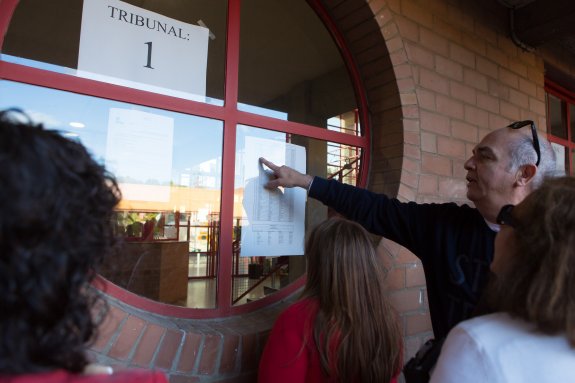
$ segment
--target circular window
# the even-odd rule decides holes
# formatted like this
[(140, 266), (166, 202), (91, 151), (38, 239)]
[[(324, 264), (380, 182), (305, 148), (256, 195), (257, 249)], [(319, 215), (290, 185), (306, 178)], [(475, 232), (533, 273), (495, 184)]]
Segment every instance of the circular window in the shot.
[[(295, 166), (308, 173), (360, 185), (369, 145), (356, 96), (361, 91), (349, 75), (349, 68), (324, 22), (329, 22), (321, 8), (305, 1), (255, 0), (231, 1), (214, 0), (180, 1), (56, 0), (49, 2), (24, 0), (0, 2), (0, 12), (12, 16), (2, 42), (0, 94), (0, 108), (19, 107), (40, 123), (86, 145), (96, 159), (117, 177), (123, 195), (114, 222), (118, 234), (124, 238), (122, 246), (101, 271), (104, 290), (131, 304), (162, 314), (190, 317), (211, 317), (245, 312), (290, 294), (302, 285), (306, 264), (301, 252), (306, 229), (327, 218), (328, 211), (322, 204), (286, 190), (279, 196), (265, 194), (258, 159), (261, 155), (277, 163)], [(293, 204), (277, 203), (281, 196)]]

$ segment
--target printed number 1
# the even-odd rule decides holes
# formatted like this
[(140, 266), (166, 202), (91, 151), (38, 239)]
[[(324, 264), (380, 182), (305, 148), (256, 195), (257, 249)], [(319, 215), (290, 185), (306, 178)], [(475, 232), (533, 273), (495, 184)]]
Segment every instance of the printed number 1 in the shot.
[(147, 64), (144, 67), (152, 69), (155, 69), (151, 66), (152, 48), (152, 42), (147, 42), (144, 44), (148, 46), (147, 60)]

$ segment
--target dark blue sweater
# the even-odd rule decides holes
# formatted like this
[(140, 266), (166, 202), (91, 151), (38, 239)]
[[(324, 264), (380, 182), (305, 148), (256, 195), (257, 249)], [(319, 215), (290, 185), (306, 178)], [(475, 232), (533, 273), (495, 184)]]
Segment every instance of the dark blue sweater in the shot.
[(495, 232), (490, 229), (477, 209), (464, 205), (459, 207), (456, 203), (430, 204), (404, 203), (386, 196), (334, 181), (315, 177), (309, 192), (309, 196), (322, 202), (348, 218), (359, 223), (372, 233), (383, 236), (405, 247), (415, 254), (422, 262), (426, 279), (431, 319), (435, 337), (444, 337), (453, 326), (471, 316), (489, 276), (489, 266), (493, 257)]

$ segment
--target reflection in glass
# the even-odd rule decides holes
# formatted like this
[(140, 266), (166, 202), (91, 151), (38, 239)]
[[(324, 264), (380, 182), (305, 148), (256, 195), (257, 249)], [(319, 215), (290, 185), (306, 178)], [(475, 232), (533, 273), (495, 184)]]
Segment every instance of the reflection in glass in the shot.
[[(243, 0), (241, 4), (241, 20), (239, 82), (239, 109), (264, 115), (277, 114), (286, 116), (288, 120), (326, 128), (326, 122), (330, 117), (358, 109), (353, 88), (345, 65), (337, 47), (324, 25), (308, 4), (304, 1), (262, 0)], [(346, 133), (356, 134), (347, 130)]]
[(555, 153), (556, 157), (556, 169), (559, 174), (569, 174), (569, 148), (565, 147), (565, 146), (555, 142), (551, 142), (551, 145)]
[[(327, 178), (334, 178), (350, 184), (357, 184), (357, 170), (360, 162), (361, 152), (359, 148), (293, 135), (246, 126), (238, 126), (236, 150), (236, 165), (234, 195), (234, 241), (232, 287), (232, 303), (236, 305), (243, 304), (273, 293), (293, 282), (305, 273), (305, 258), (301, 256), (253, 257), (240, 257), (242, 228), (250, 223), (244, 208), (244, 186), (246, 182), (244, 175), (244, 167), (246, 140), (253, 138), (265, 139), (282, 143), (288, 142), (305, 148), (306, 154), (307, 173)], [(327, 218), (328, 210), (324, 205), (317, 201), (308, 198), (305, 210), (305, 228), (312, 227)], [(337, 123), (332, 119), (331, 124)], [(256, 158), (261, 155), (256, 154)]]
[[(328, 143), (327, 164), (328, 177), (336, 179), (341, 182), (347, 183), (355, 185), (359, 176), (359, 171), (361, 163), (361, 154), (359, 148), (344, 145), (335, 143)], [(336, 117), (328, 118), (328, 129), (341, 132), (345, 132), (359, 136), (359, 123), (357, 111), (352, 112), (344, 113)]]
[[(100, 2), (96, 0), (77, 1), (63, 0), (46, 1), (20, 0), (3, 43), (2, 60), (62, 73), (81, 76), (125, 86), (197, 101), (223, 105), (227, 0), (198, 0), (191, 2), (167, 2), (136, 0)], [(198, 46), (203, 46), (207, 53), (200, 58)], [(114, 59), (106, 59), (108, 54)]]
[(219, 218), (221, 187), (221, 155), (223, 129), (221, 121), (192, 116), (7, 81), (1, 81), (0, 86), (0, 108), (15, 107), (23, 109), (33, 120), (84, 144), (98, 162), (106, 166), (117, 178), (123, 197), (117, 209), (115, 224), (117, 233), (124, 238), (124, 245), (101, 273), (109, 280), (137, 294), (166, 303), (191, 307), (215, 307), (216, 259), (218, 254)]
[(547, 94), (548, 96), (548, 110), (549, 116), (548, 116), (550, 127), (550, 133), (555, 136), (565, 139), (567, 139), (567, 127), (566, 110), (566, 106), (565, 102), (556, 97), (551, 94)]

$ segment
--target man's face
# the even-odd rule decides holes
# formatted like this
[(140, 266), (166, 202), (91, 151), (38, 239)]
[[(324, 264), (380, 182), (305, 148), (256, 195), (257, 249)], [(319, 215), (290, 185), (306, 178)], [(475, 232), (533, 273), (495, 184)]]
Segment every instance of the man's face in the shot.
[(516, 137), (511, 133), (509, 129), (502, 129), (489, 133), (473, 150), (473, 155), (465, 162), (464, 166), (467, 171), (467, 198), (476, 204), (481, 206), (498, 208), (504, 204), (509, 202), (513, 192), (513, 188), (516, 178), (515, 172), (511, 168), (511, 159), (509, 154), (512, 141)]

